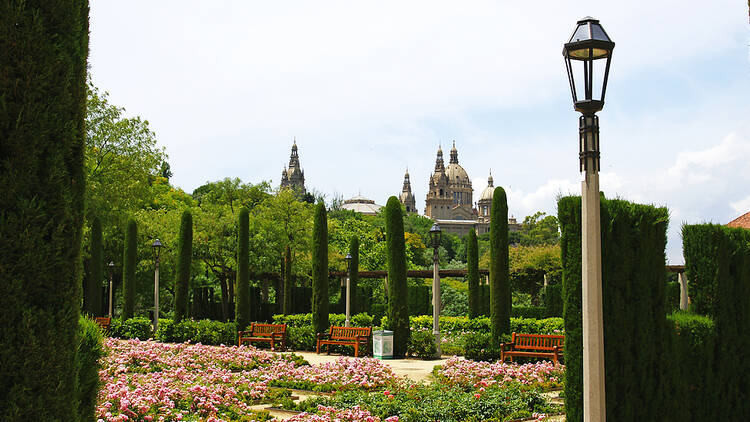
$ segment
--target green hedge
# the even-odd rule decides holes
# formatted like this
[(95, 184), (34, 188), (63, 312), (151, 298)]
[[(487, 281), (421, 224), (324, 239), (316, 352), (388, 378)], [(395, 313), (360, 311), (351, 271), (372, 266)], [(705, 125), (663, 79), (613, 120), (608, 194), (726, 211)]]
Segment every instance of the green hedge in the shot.
[[(460, 317), (440, 316), (439, 322), (439, 326), (441, 333), (452, 334), (458, 334), (471, 332), (478, 333), (491, 333), (491, 320), (487, 317), (480, 317), (472, 319), (464, 316)], [(564, 326), (562, 318), (547, 318), (543, 319), (523, 318), (510, 318), (510, 324), (511, 332), (537, 334), (562, 334)], [(412, 331), (427, 330), (432, 330), (432, 315), (410, 316), (410, 327)]]
[(320, 201), (315, 208), (313, 223), (311, 256), (312, 254), (312, 322), (316, 332), (321, 333), (325, 332), (328, 328), (330, 324), (328, 317), (329, 313), (328, 246), (328, 236), (327, 215), (325, 205)]
[(509, 320), (511, 316), (512, 301), (509, 280), (508, 224), (508, 210), (506, 194), (503, 188), (498, 186), (494, 189), (491, 213), (492, 217), (490, 223), (490, 266), (489, 270), (490, 298), (489, 315), (492, 320), (493, 347), (498, 347), (501, 335), (510, 333), (510, 327)]
[(511, 317), (522, 318), (528, 318), (541, 319), (545, 318), (549, 316), (545, 307), (525, 306), (515, 306), (511, 308)]
[[(278, 314), (273, 316), (273, 323), (278, 324), (285, 324), (289, 327), (303, 327), (312, 325), (312, 314), (309, 313), (305, 314), (282, 315)], [(361, 313), (352, 315), (351, 322), (352, 326), (359, 327), (367, 327), (372, 326), (373, 317), (365, 313)], [(330, 324), (333, 326), (343, 326), (345, 321), (345, 314), (330, 314), (329, 317)]]
[(700, 225), (682, 225), (683, 253), (685, 260), (685, 275), (687, 276), (689, 285), (690, 307), (691, 312), (704, 315), (715, 316), (716, 289), (716, 276), (719, 264), (718, 257), (718, 245), (716, 239), (717, 233), (721, 230), (721, 226), (708, 224)]
[(165, 342), (181, 343), (188, 341), (192, 343), (199, 343), (207, 345), (235, 345), (237, 342), (237, 325), (233, 322), (224, 322), (205, 319), (196, 321), (197, 320), (187, 319), (175, 324), (172, 320), (166, 319), (160, 319), (157, 333), (155, 337), (158, 341)]
[(667, 282), (665, 292), (666, 297), (666, 301), (667, 311), (671, 312), (679, 310), (680, 306), (680, 287), (678, 282)]
[(563, 317), (562, 284), (557, 284), (549, 284), (544, 289), (544, 306), (546, 309), (546, 315), (550, 317)]
[(136, 338), (142, 340), (146, 340), (152, 337), (152, 321), (144, 317), (133, 317), (123, 321), (120, 319), (112, 319), (110, 329), (110, 336), (125, 339), (132, 339)]
[(77, 384), (76, 396), (78, 407), (79, 421), (84, 422), (94, 422), (96, 418), (95, 408), (97, 401), (97, 397), (101, 383), (99, 375), (100, 364), (98, 360), (105, 355), (102, 344), (103, 336), (100, 327), (94, 320), (82, 316), (79, 321), (77, 336), (78, 344), (76, 358)]
[(384, 213), (385, 217), (388, 275), (388, 324), (381, 321), (382, 325), (386, 326), (394, 332), (393, 349), (393, 357), (402, 357), (406, 354), (410, 336), (409, 323), (409, 317), (407, 281), (406, 275), (407, 273), (405, 247), (404, 228), (401, 203), (394, 195), (388, 199)]
[[(666, 314), (665, 297), (666, 274), (664, 268), (668, 209), (601, 198), (602, 278), (605, 350), (605, 361), (615, 363), (605, 365), (606, 399), (607, 419), (620, 421), (657, 420), (666, 417), (663, 403), (665, 391), (660, 387), (665, 381), (661, 368), (666, 364), (667, 354), (665, 338), (667, 332), (664, 320)], [(583, 405), (582, 396), (583, 384), (582, 377), (581, 256), (581, 197), (564, 197), (558, 201), (558, 213), (562, 231), (561, 246), (566, 343), (565, 348), (566, 376), (566, 419), (572, 422), (581, 421)]]

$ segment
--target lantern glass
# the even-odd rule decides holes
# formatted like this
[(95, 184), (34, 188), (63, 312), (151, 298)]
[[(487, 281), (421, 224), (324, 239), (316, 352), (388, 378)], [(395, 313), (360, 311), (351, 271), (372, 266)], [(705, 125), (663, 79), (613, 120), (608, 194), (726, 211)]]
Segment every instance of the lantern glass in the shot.
[(163, 245), (162, 244), (158, 238), (153, 242), (152, 247), (154, 251), (155, 257), (158, 261), (160, 254), (160, 250)]
[(603, 107), (612, 52), (614, 44), (596, 19), (587, 17), (579, 21), (568, 43), (564, 45), (563, 53), (574, 103), (576, 110), (586, 113), (594, 113)]
[(440, 246), (441, 236), (442, 233), (440, 228), (436, 222), (431, 228), (430, 231), (431, 240), (433, 248), (437, 248)]
[(351, 254), (347, 254), (345, 258), (345, 259), (347, 266), (347, 270), (348, 272), (351, 268), (351, 262), (352, 258)]

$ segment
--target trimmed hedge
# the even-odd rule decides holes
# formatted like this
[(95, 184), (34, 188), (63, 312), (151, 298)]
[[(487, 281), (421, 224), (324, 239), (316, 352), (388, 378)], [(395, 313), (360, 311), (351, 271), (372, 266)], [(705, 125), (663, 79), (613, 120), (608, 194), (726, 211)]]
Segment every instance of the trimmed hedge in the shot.
[(327, 215), (325, 205), (320, 201), (315, 208), (312, 237), (312, 284), (313, 288), (312, 295), (312, 322), (316, 333), (323, 333), (329, 328), (329, 316), (328, 269), (328, 240)]
[(87, 277), (84, 292), (84, 309), (89, 315), (96, 316), (100, 315), (102, 311), (102, 296), (101, 287), (103, 267), (102, 252), (102, 227), (100, 217), (95, 217), (92, 222), (91, 226), (90, 241), (90, 246), (89, 273)]
[(544, 292), (544, 306), (546, 310), (546, 316), (552, 317), (555, 316), (563, 317), (562, 284), (557, 284), (550, 284), (545, 287)]
[(237, 326), (243, 327), (248, 325), (251, 319), (250, 312), (250, 291), (248, 265), (249, 267), (249, 213), (247, 209), (243, 207), (240, 210), (238, 218), (238, 235), (237, 258), (238, 266), (236, 276), (236, 292), (235, 315), (235, 322)]
[(508, 224), (508, 210), (506, 194), (503, 188), (498, 186), (494, 191), (491, 211), (492, 217), (490, 223), (490, 266), (489, 270), (490, 298), (490, 316), (492, 320), (492, 335), (493, 347), (499, 347), (501, 335), (510, 333), (510, 322), (512, 302), (509, 281)]
[(201, 320), (186, 319), (176, 323), (169, 319), (160, 319), (157, 333), (155, 337), (158, 341), (165, 342), (182, 343), (188, 341), (192, 343), (200, 343), (206, 345), (227, 345), (229, 346), (237, 344), (237, 325), (233, 322), (224, 322), (205, 319)]
[(78, 343), (76, 357), (77, 388), (76, 395), (80, 422), (93, 422), (97, 419), (95, 410), (99, 389), (101, 385), (99, 374), (100, 365), (99, 361), (104, 355), (102, 343), (103, 335), (99, 326), (94, 320), (81, 315), (79, 322), (77, 336)]
[[(657, 420), (667, 417), (663, 403), (666, 392), (662, 387), (668, 380), (662, 370), (668, 357), (666, 348), (665, 299), (666, 274), (664, 268), (668, 209), (631, 203), (626, 201), (601, 199), (602, 279), (605, 350), (605, 370), (607, 419), (620, 421)], [(566, 341), (565, 348), (566, 376), (566, 419), (573, 422), (583, 420), (583, 410), (581, 284), (581, 197), (564, 197), (558, 203), (558, 213), (562, 231), (561, 246), (563, 269), (563, 288)]]
[(467, 268), (468, 297), (469, 315), (470, 318), (476, 318), (482, 314), (482, 310), (480, 305), (481, 295), (479, 288), (478, 255), (478, 243), (476, 233), (474, 230), (470, 230), (466, 240)]
[(192, 215), (189, 210), (185, 210), (181, 217), (177, 262), (177, 278), (175, 284), (174, 303), (174, 317), (175, 321), (181, 321), (187, 317), (189, 297), (188, 291), (190, 276), (190, 269), (192, 257), (192, 248), (193, 230)]
[(665, 292), (666, 298), (666, 302), (667, 310), (670, 312), (676, 311), (680, 309), (680, 287), (678, 282), (667, 282)]
[(528, 318), (541, 319), (545, 318), (549, 316), (545, 307), (523, 306), (515, 306), (511, 308), (511, 317), (524, 318)]
[[(472, 332), (491, 334), (491, 320), (487, 317), (480, 317), (472, 319), (464, 316), (460, 317), (440, 316), (439, 321), (439, 325), (440, 331), (444, 333), (457, 334)], [(511, 332), (535, 334), (562, 334), (564, 330), (563, 318), (547, 318), (543, 319), (523, 318), (510, 318), (510, 325)], [(413, 331), (432, 329), (432, 315), (410, 316), (410, 329)]]
[(393, 352), (393, 357), (402, 357), (406, 354), (410, 336), (409, 321), (409, 310), (407, 304), (408, 296), (406, 272), (406, 263), (404, 229), (401, 203), (394, 195), (388, 199), (385, 209), (385, 215), (388, 271), (388, 324), (381, 322), (384, 326), (388, 326), (394, 333)]
[(121, 317), (123, 321), (133, 318), (135, 306), (135, 289), (136, 277), (135, 273), (137, 262), (137, 225), (135, 220), (131, 219), (128, 223), (125, 235), (125, 240), (123, 264), (123, 308)]
[[(302, 327), (312, 325), (312, 316), (311, 312), (306, 314), (280, 315), (273, 315), (273, 324), (285, 324), (289, 327)], [(367, 327), (372, 326), (373, 317), (365, 313), (360, 313), (351, 316), (351, 325), (357, 327)], [(345, 314), (329, 314), (329, 320), (332, 326), (344, 326)]]
[[(136, 338), (142, 340), (146, 340), (152, 337), (152, 330), (153, 326), (152, 321), (145, 317), (134, 317), (126, 320), (116, 319), (112, 319), (110, 329), (110, 336), (125, 339), (132, 339)], [(161, 325), (161, 318), (159, 322)]]

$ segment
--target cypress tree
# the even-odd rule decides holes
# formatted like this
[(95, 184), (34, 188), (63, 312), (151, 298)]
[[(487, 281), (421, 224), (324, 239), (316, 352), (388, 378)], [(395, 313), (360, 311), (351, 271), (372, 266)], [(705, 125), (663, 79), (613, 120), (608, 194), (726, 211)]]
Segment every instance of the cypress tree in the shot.
[(328, 266), (327, 214), (324, 203), (320, 202), (316, 205), (314, 216), (314, 221), (312, 237), (312, 270), (313, 274), (312, 309), (312, 321), (314, 329), (316, 333), (322, 333), (326, 331), (329, 326)]
[(401, 204), (397, 197), (391, 196), (387, 202), (385, 213), (386, 233), (386, 241), (388, 252), (388, 320), (391, 328), (394, 332), (394, 338), (393, 353), (395, 357), (401, 357), (405, 355), (410, 337), (409, 315), (407, 303), (408, 299), (404, 230)]
[(479, 276), (478, 265), (478, 244), (475, 230), (471, 230), (467, 237), (467, 245), (466, 249), (467, 253), (467, 273), (469, 308), (469, 318), (475, 318), (481, 315), (480, 306)]
[(123, 304), (122, 319), (123, 321), (133, 317), (134, 313), (135, 299), (135, 270), (137, 262), (137, 225), (135, 221), (131, 219), (128, 223), (125, 235), (125, 240), (123, 262)]
[(352, 316), (359, 312), (358, 303), (358, 280), (359, 258), (359, 241), (357, 237), (353, 235), (350, 240), (349, 251), (351, 258), (349, 272), (350, 294), (350, 310)]
[(236, 283), (235, 321), (238, 330), (242, 330), (249, 325), (251, 317), (250, 315), (249, 268), (249, 211), (244, 207), (239, 211), (238, 230), (237, 270)]
[(46, 421), (79, 420), (76, 405), (76, 332), (79, 320), (82, 278), (81, 251), (85, 183), (83, 170), (86, 62), (88, 51), (88, 5), (86, 0), (55, 1), (0, 1), (0, 152), (0, 302), (0, 419), (14, 421)]
[(293, 313), (292, 306), (292, 289), (293, 285), (292, 274), (292, 266), (291, 249), (288, 244), (285, 249), (283, 269), (284, 278), (283, 279), (283, 314), (288, 315)]
[(188, 303), (189, 299), (188, 295), (189, 287), (190, 271), (192, 255), (192, 248), (193, 230), (192, 215), (189, 210), (185, 210), (182, 215), (181, 221), (179, 243), (179, 252), (177, 258), (177, 278), (175, 284), (175, 293), (174, 322), (178, 323), (187, 317)]
[(510, 324), (511, 300), (509, 281), (508, 226), (508, 210), (506, 194), (502, 187), (496, 187), (493, 196), (490, 227), (490, 244), (491, 248), (490, 259), (490, 315), (493, 346), (499, 347), (501, 335), (510, 333)]
[(91, 255), (89, 265), (89, 273), (86, 282), (84, 298), (84, 308), (87, 313), (93, 316), (98, 316), (101, 312), (101, 302), (102, 260), (102, 229), (100, 217), (94, 217), (91, 228), (91, 238), (90, 251)]

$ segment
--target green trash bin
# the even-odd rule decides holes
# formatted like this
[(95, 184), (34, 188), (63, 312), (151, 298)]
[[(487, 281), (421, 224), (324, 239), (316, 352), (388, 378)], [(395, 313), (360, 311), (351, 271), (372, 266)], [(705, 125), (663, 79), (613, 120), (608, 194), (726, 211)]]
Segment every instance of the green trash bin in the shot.
[(373, 357), (379, 359), (393, 359), (393, 331), (385, 330), (378, 330), (373, 332)]

